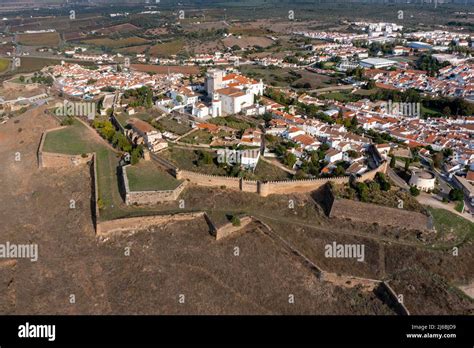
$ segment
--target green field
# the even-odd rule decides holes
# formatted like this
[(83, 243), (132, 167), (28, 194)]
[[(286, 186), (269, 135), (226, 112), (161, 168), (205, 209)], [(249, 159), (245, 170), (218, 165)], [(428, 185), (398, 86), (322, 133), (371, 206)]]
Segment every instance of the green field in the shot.
[(242, 65), (240, 68), (242, 74), (255, 79), (262, 79), (264, 83), (277, 87), (284, 87), (296, 81), (298, 79), (289, 73), (290, 69), (286, 68), (272, 67), (264, 67), (248, 65)]
[(122, 199), (120, 195), (117, 175), (116, 170), (118, 163), (118, 158), (116, 153), (94, 136), (91, 130), (75, 119), (73, 125), (67, 127), (59, 130), (48, 133), (43, 146), (43, 151), (67, 154), (79, 154), (95, 152), (97, 156), (97, 173), (99, 193), (99, 198), (103, 207), (100, 212), (100, 218), (106, 220), (113, 217), (116, 213), (120, 216), (121, 213), (119, 208), (122, 203)]
[(138, 164), (132, 166), (128, 166), (126, 170), (129, 183), (129, 187), (131, 191), (149, 191), (172, 190), (178, 187), (181, 183), (172, 176), (158, 167), (154, 162), (147, 161), (143, 161)]
[(436, 229), (440, 236), (450, 235), (454, 235), (455, 239), (456, 245), (462, 244), (468, 240), (472, 240), (474, 237), (474, 224), (463, 218), (447, 210), (428, 207), (428, 209), (432, 215), (434, 220), (434, 225)]

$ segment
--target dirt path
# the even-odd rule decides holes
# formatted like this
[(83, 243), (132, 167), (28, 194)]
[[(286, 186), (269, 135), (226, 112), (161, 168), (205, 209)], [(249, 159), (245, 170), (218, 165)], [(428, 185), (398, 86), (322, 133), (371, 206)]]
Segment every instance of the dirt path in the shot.
[(455, 210), (454, 205), (451, 203), (444, 203), (436, 199), (430, 195), (422, 192), (417, 198), (416, 198), (418, 202), (424, 205), (427, 205), (436, 208), (447, 210), (471, 222), (474, 222), (474, 218), (470, 215), (466, 213), (462, 214)]

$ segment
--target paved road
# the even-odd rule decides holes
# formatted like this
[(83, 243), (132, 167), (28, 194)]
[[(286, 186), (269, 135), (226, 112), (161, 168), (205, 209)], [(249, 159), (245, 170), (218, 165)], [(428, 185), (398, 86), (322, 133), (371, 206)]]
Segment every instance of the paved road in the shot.
[(387, 172), (388, 175), (391, 180), (394, 181), (395, 184), (403, 189), (408, 190), (409, 190), (409, 185), (399, 176), (398, 176), (392, 168), (388, 167)]

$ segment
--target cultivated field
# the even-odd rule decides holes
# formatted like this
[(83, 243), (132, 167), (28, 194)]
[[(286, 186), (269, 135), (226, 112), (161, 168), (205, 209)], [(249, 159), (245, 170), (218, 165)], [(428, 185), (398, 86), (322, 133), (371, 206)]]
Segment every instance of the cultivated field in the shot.
[(22, 34), (17, 35), (17, 40), (19, 44), (29, 46), (36, 46), (55, 47), (59, 45), (60, 41), (60, 37), (59, 33), (55, 32), (48, 32), (46, 33)]
[(230, 36), (222, 40), (226, 47), (233, 47), (235, 44), (241, 48), (245, 48), (257, 46), (265, 48), (265, 47), (272, 46), (273, 42), (270, 38), (255, 36), (243, 36), (239, 38), (239, 36)]
[(116, 40), (108, 38), (92, 39), (83, 41), (84, 44), (99, 46), (103, 46), (109, 48), (121, 48), (125, 47), (143, 45), (150, 41), (137, 37), (132, 37)]
[(157, 44), (151, 47), (149, 51), (150, 55), (157, 57), (168, 57), (172, 55), (175, 55), (182, 51), (185, 45), (185, 43), (181, 40), (176, 40), (169, 42), (165, 43)]

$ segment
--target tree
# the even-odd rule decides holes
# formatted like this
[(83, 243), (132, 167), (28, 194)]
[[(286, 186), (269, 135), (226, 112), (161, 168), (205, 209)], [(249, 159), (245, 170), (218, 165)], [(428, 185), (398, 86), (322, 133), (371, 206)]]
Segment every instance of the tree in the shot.
[(444, 157), (443, 153), (439, 152), (435, 152), (437, 153), (433, 156), (433, 164), (435, 168), (441, 168), (443, 163)]
[(205, 151), (199, 151), (198, 154), (199, 155), (198, 164), (201, 165), (201, 164), (208, 165), (213, 163), (213, 158), (211, 154), (209, 152)]
[(356, 116), (355, 116), (351, 118), (350, 125), (348, 128), (351, 130), (353, 130), (357, 129), (358, 125), (358, 121)]
[(131, 164), (133, 165), (137, 164), (142, 156), (143, 151), (143, 147), (140, 145), (133, 149), (131, 153)]
[(293, 168), (293, 167), (297, 160), (296, 156), (292, 153), (291, 152), (287, 152), (284, 157), (284, 162), (289, 168)]
[(396, 163), (396, 159), (395, 156), (392, 155), (390, 162), (390, 166), (391, 168), (395, 168)]
[(463, 201), (464, 196), (462, 191), (460, 189), (454, 188), (449, 192), (449, 199), (452, 201)]
[(446, 148), (443, 150), (443, 154), (445, 158), (447, 158), (454, 155), (452, 154), (454, 153), (452, 148)]
[(374, 80), (369, 80), (366, 85), (366, 89), (369, 90), (374, 89), (376, 86), (376, 84)]
[(410, 164), (411, 164), (411, 159), (407, 158), (405, 160), (405, 168), (404, 166), (405, 172), (408, 172)]
[(337, 165), (334, 171), (334, 175), (339, 177), (340, 176), (346, 175), (345, 174), (345, 170), (341, 165)]
[(450, 117), (452, 114), (451, 110), (449, 106), (445, 106), (442, 111), (442, 112), (445, 116)]

